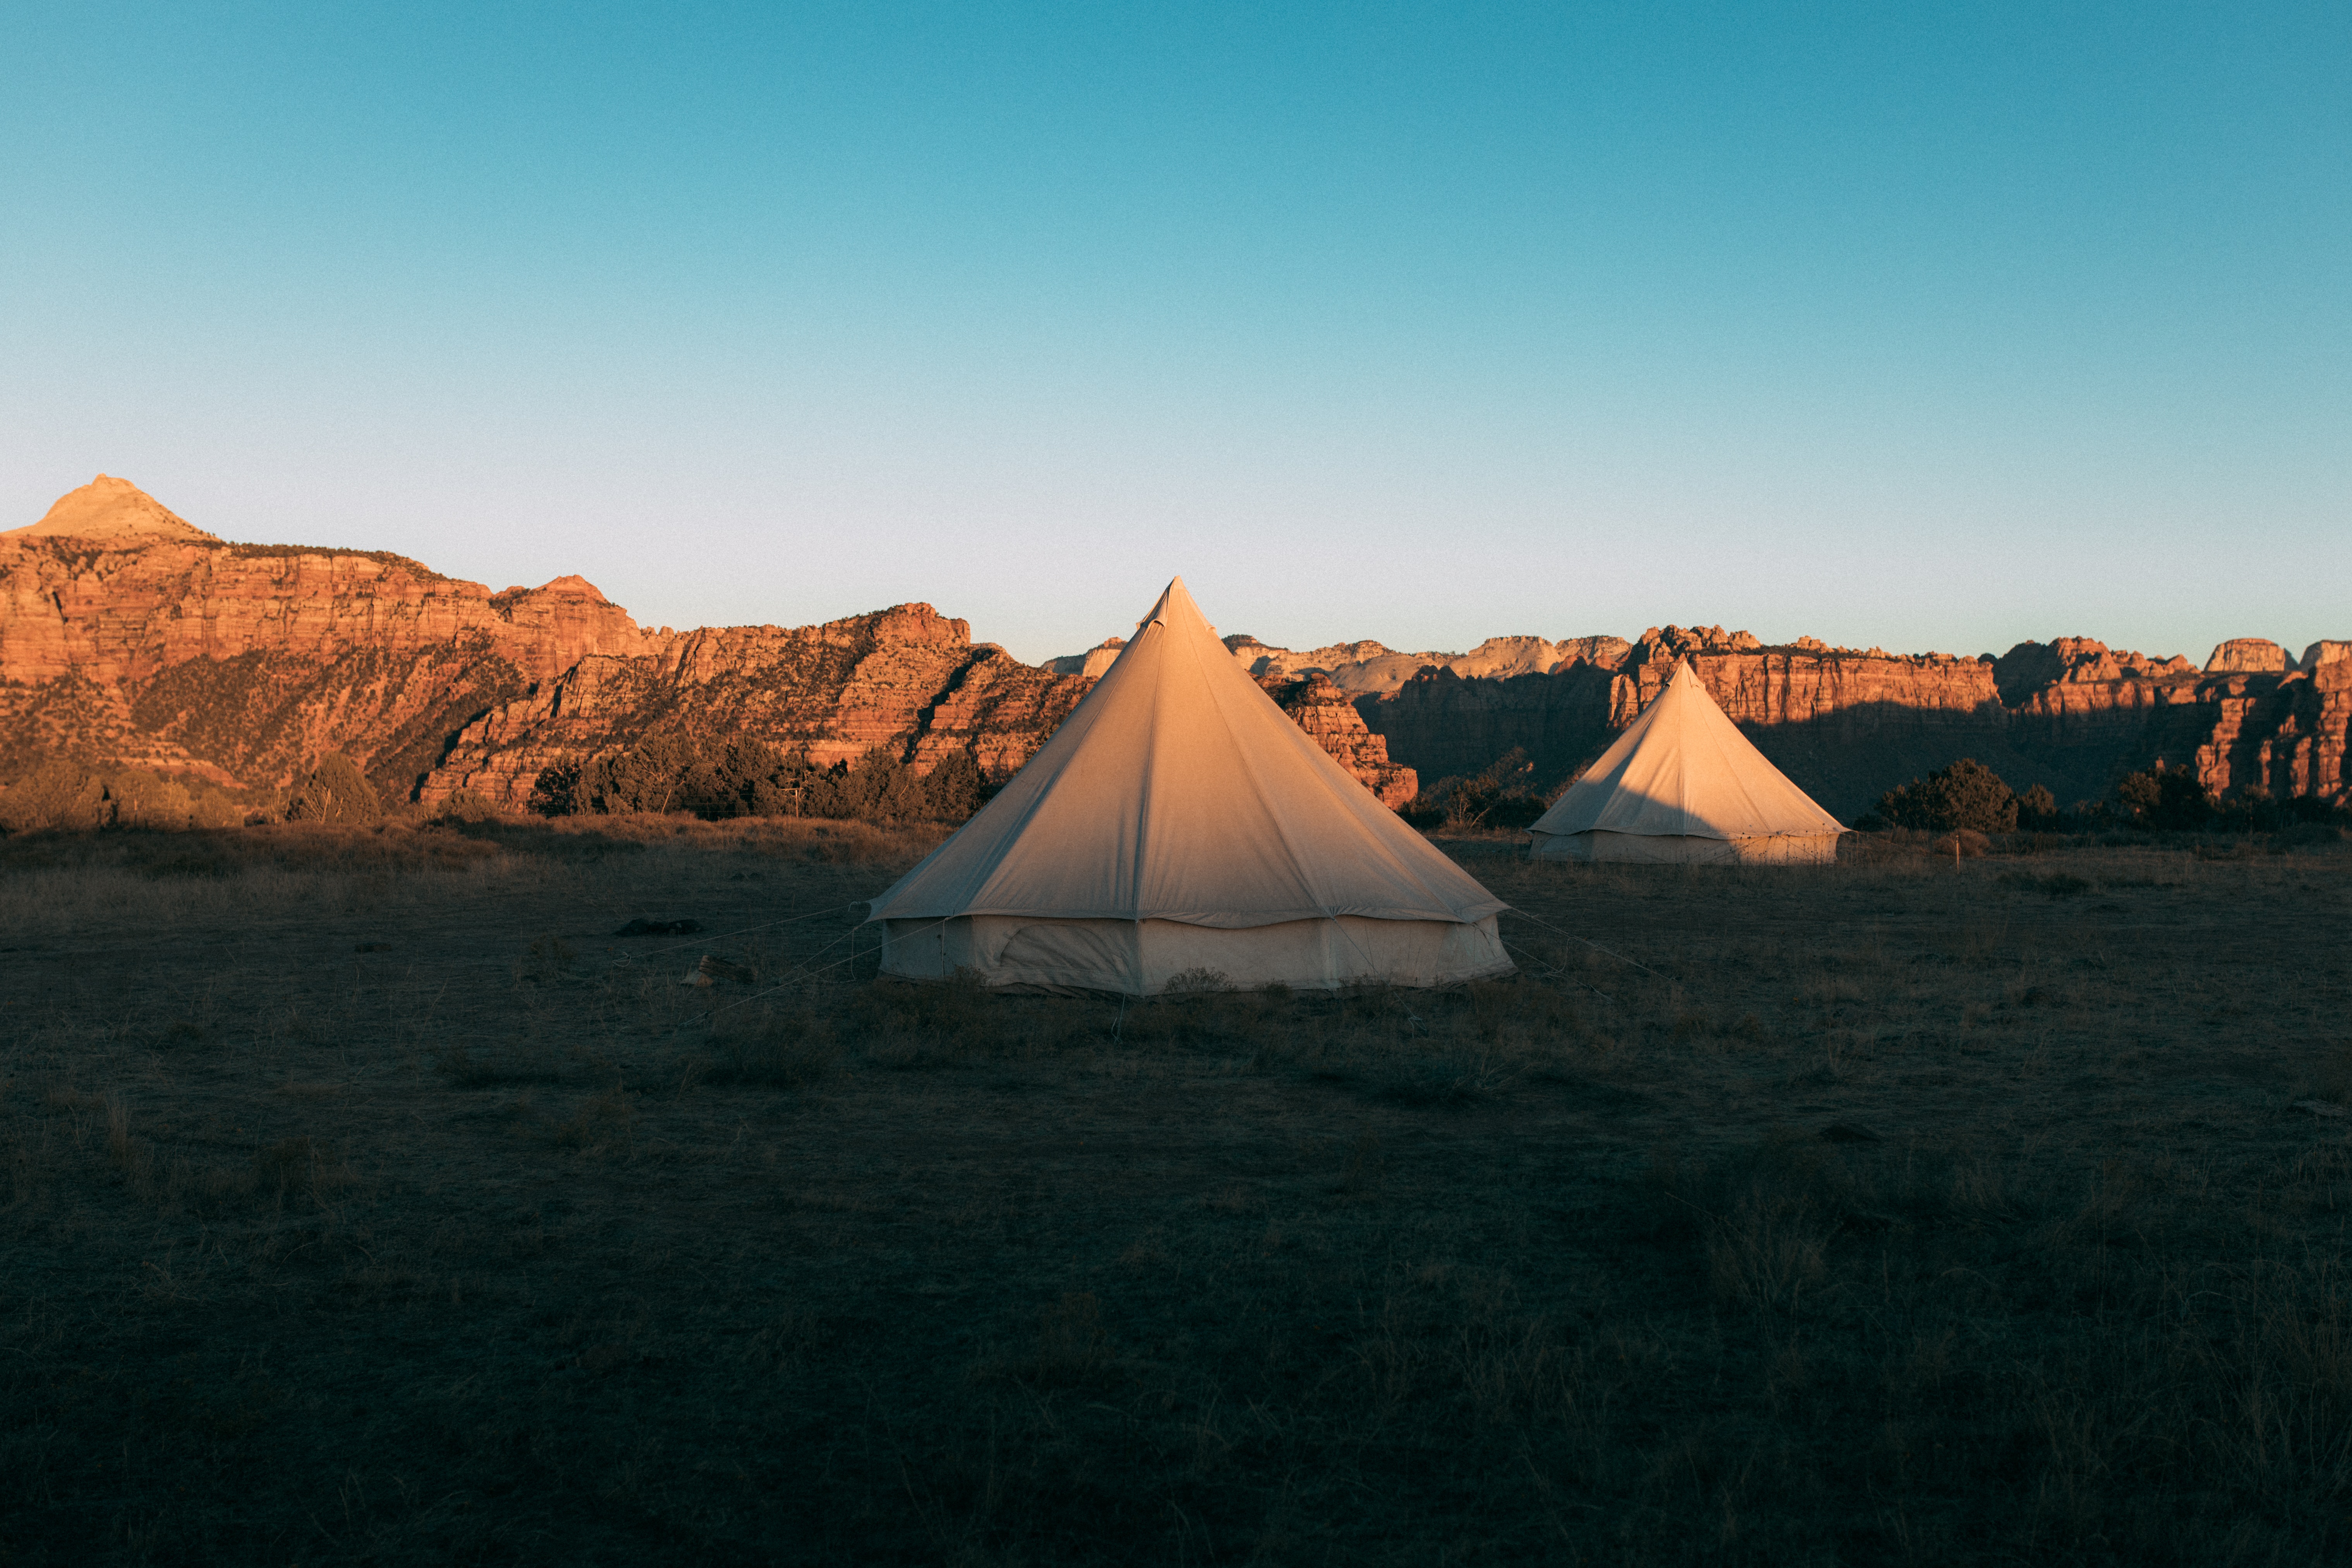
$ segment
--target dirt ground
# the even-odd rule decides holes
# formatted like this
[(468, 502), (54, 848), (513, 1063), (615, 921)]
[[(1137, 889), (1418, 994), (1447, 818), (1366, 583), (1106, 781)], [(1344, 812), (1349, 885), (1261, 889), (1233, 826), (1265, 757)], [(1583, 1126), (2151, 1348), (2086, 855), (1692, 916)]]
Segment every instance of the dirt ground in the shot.
[[(655, 821), (14, 838), (0, 844), (0, 1557), (13, 1563), (2316, 1563), (2352, 1556), (2352, 1023), (2346, 944), (2352, 845), (2186, 840), (1949, 861), (1896, 853), (1772, 870), (1529, 866), (1501, 839), (1447, 846), (1503, 898), (1523, 977), (1453, 993), (1195, 994), (1127, 1005), (879, 984), (854, 910), (937, 837), (798, 822), (743, 827)], [(701, 921), (696, 936), (614, 937), (635, 917)]]

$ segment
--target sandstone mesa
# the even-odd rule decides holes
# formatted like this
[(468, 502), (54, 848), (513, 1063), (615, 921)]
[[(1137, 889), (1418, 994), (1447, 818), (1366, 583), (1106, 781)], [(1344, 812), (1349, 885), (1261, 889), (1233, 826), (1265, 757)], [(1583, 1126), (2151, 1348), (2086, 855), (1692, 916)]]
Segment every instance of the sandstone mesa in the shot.
[[(997, 777), (1017, 769), (1116, 656), (1119, 639), (1033, 668), (971, 637), (968, 624), (916, 603), (813, 626), (647, 629), (576, 575), (495, 593), (385, 552), (231, 542), (185, 521), (126, 480), (100, 475), (28, 526), (0, 533), (0, 739), (18, 761), (59, 753), (198, 774), (230, 787), (280, 788), (329, 751), (348, 752), (384, 793), (436, 802), (462, 787), (520, 806), (541, 769), (659, 736), (761, 739), (828, 763), (885, 747), (926, 768), (959, 750)], [(2021, 644), (1999, 658), (1837, 648), (1811, 637), (1769, 648), (1747, 633), (1668, 626), (1637, 637), (1492, 637), (1465, 653), (1402, 652), (1370, 640), (1295, 651), (1237, 634), (1225, 644), (1304, 729), (1391, 806), (1409, 801), (1425, 780), (1476, 773), (1517, 747), (1540, 784), (1563, 781), (1638, 714), (1685, 656), (1763, 752), (1834, 813), (1850, 819), (1894, 784), (1965, 754), (2067, 801), (2100, 795), (2120, 773), (2158, 760), (2192, 767), (2212, 789), (2346, 799), (2343, 758), (2352, 718), (2352, 640), (2315, 643), (2299, 658), (2263, 638), (2224, 641), (2200, 668), (2072, 637)]]

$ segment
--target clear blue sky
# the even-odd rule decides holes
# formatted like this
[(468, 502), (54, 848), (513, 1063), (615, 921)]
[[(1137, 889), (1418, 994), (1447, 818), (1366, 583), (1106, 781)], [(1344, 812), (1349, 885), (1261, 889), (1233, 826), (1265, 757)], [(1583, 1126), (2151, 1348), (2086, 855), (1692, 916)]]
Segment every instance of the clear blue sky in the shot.
[(804, 622), (924, 598), (1033, 659), (1122, 631), (1179, 571), (1222, 628), (1296, 645), (1370, 636), (1407, 649), (1704, 622), (1906, 650), (1980, 651), (2063, 633), (2199, 658), (2222, 636), (2352, 637), (2352, 6), (2133, 4), (2109, 5), (1466, 6), (9, 5), (0, 59), (0, 521), (13, 527), (103, 468), (228, 538), (390, 548), (496, 587), (579, 571), (648, 623)]

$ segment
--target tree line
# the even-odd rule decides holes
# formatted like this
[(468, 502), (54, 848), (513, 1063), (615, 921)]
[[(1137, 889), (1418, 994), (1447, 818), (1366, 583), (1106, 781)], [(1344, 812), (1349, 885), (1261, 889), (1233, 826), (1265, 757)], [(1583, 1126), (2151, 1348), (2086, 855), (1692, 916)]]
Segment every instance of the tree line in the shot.
[(708, 820), (785, 816), (858, 819), (883, 823), (924, 820), (960, 822), (971, 816), (995, 789), (968, 752), (950, 752), (927, 773), (918, 773), (902, 755), (877, 746), (856, 760), (819, 767), (803, 752), (789, 753), (759, 740), (730, 741), (708, 751), (683, 737), (656, 737), (624, 750), (551, 766), (537, 775), (528, 809), (545, 817), (682, 811)]
[[(760, 741), (733, 741), (708, 748), (675, 735), (546, 768), (536, 777), (527, 808), (545, 817), (685, 811), (703, 819), (793, 816), (887, 823), (966, 820), (997, 790), (968, 752), (950, 752), (925, 774), (888, 747), (825, 767)], [(2268, 832), (2314, 823), (2352, 824), (2352, 812), (2315, 795), (2275, 799), (2258, 787), (2219, 798), (2189, 768), (2157, 764), (2122, 776), (2106, 798), (2063, 808), (2044, 785), (2016, 792), (1990, 768), (1965, 757), (1891, 790), (1853, 826), (1866, 829), (2083, 832), (2116, 830)], [(186, 829), (268, 821), (371, 824), (394, 811), (352, 760), (339, 752), (325, 756), (281, 795), (254, 799), (188, 776), (166, 776), (135, 766), (49, 759), (0, 789), (0, 832), (133, 827)], [(1402, 809), (1406, 821), (1422, 829), (1525, 828), (1559, 793), (1535, 789), (1533, 764), (1516, 748), (1475, 777), (1444, 779)], [(490, 805), (462, 792), (445, 809), (488, 811)]]
[(2092, 832), (2120, 828), (2162, 831), (2273, 831), (2309, 823), (2345, 822), (2352, 814), (2315, 795), (2277, 799), (2257, 786), (2227, 797), (2216, 796), (2189, 768), (2157, 763), (2121, 777), (2106, 798), (2061, 808), (2049, 789), (2037, 784), (2017, 793), (1991, 769), (1965, 757), (1884, 794), (1874, 811), (1854, 824), (1863, 829), (1895, 827), (1940, 832), (1966, 829), (1990, 834), (2014, 831)]
[[(960, 822), (970, 817), (996, 790), (969, 752), (951, 752), (924, 773), (891, 750), (877, 747), (855, 761), (820, 766), (763, 742), (740, 740), (706, 750), (680, 737), (661, 737), (607, 753), (544, 769), (537, 777), (527, 806), (544, 817), (684, 811), (706, 819), (793, 816), (889, 823), (925, 820)], [(50, 758), (0, 786), (0, 832), (214, 828), (277, 821), (365, 826), (415, 808), (378, 789), (351, 757), (331, 752), (305, 771), (284, 792), (229, 792), (192, 775), (165, 776), (136, 765)], [(468, 816), (492, 813), (492, 804), (461, 789), (437, 814)]]

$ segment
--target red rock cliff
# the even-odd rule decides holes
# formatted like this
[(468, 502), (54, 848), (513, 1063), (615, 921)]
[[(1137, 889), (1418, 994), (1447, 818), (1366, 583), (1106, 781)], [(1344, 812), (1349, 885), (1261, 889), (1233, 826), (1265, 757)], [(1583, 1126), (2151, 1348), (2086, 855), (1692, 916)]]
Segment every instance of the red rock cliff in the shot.
[(191, 658), (229, 659), (257, 651), (331, 659), (361, 647), (395, 655), (442, 645), (476, 631), (530, 679), (549, 679), (587, 654), (637, 652), (646, 638), (625, 613), (578, 576), (560, 577), (538, 589), (511, 588), (495, 595), (481, 584), (449, 579), (411, 560), (382, 552), (241, 544), (117, 528), (100, 539), (42, 531), (45, 524), (0, 535), (0, 679), (31, 683), (71, 674), (100, 683), (136, 681)]
[(1391, 762), (1385, 739), (1370, 731), (1345, 693), (1326, 676), (1318, 671), (1293, 681), (1277, 675), (1260, 676), (1260, 681), (1291, 718), (1385, 805), (1398, 810), (1417, 795), (1420, 783), (1415, 770)]
[(621, 609), (576, 576), (496, 594), (385, 552), (228, 543), (193, 527), (126, 482), (104, 477), (62, 499), (42, 522), (0, 535), (0, 740), (201, 772), (227, 784), (281, 785), (326, 750), (346, 749), (378, 775), (422, 773), (464, 715), (599, 652), (634, 652), (650, 641)]
[(925, 769), (951, 750), (971, 750), (983, 769), (1001, 776), (1017, 768), (1083, 695), (1088, 682), (1020, 665), (992, 645), (971, 646), (967, 625), (918, 603), (807, 628), (734, 627), (675, 634), (656, 651), (629, 657), (593, 656), (527, 696), (495, 707), (464, 728), (420, 788), (420, 798), (435, 803), (463, 787), (501, 803), (522, 805), (541, 771), (667, 734), (709, 742), (747, 736), (806, 754), (819, 765), (855, 759), (877, 747), (902, 750)]
[[(329, 749), (348, 751), (381, 785), (437, 798), (466, 786), (519, 805), (541, 768), (662, 733), (762, 737), (824, 762), (894, 747), (923, 767), (961, 750), (1000, 776), (1026, 760), (1117, 652), (1111, 643), (1057, 669), (1024, 666), (922, 604), (803, 628), (753, 626), (652, 634), (577, 576), (495, 594), (386, 552), (228, 543), (181, 519), (126, 481), (100, 476), (32, 526), (0, 534), (0, 763), (64, 751), (203, 773), (222, 783), (279, 786)], [(1493, 637), (1468, 654), (1406, 655), (1364, 641), (1296, 653), (1234, 636), (1226, 644), (1311, 734), (1392, 805), (1426, 779), (1476, 773), (1516, 746), (1530, 754), (1541, 783), (1563, 783), (1655, 697), (1676, 659), (1688, 657), (1724, 708), (1772, 759), (1832, 810), (1851, 819), (1892, 784), (1966, 754), (2069, 801), (2104, 795), (2122, 771), (2158, 760), (2194, 765), (2212, 788), (2347, 798), (2344, 759), (2352, 717), (2352, 642), (2316, 642), (2297, 660), (2261, 638), (2224, 642), (2203, 670), (2075, 637), (2020, 645), (1997, 659), (1834, 648), (1811, 638), (1768, 648), (1746, 633), (1669, 626), (1640, 637)]]

